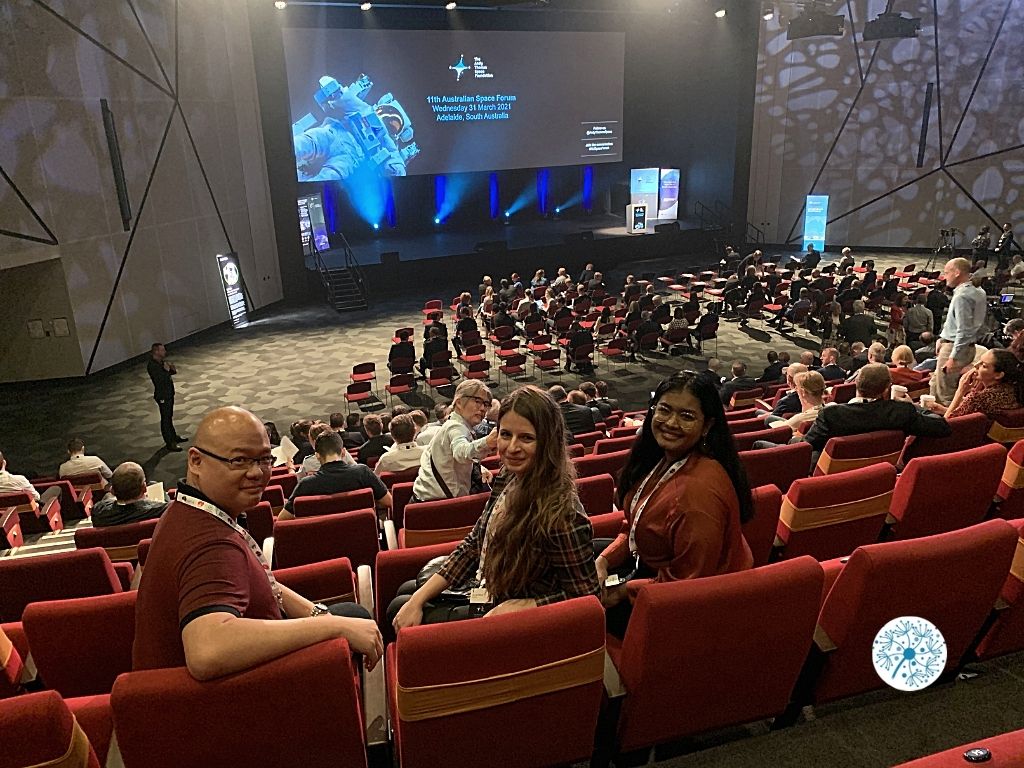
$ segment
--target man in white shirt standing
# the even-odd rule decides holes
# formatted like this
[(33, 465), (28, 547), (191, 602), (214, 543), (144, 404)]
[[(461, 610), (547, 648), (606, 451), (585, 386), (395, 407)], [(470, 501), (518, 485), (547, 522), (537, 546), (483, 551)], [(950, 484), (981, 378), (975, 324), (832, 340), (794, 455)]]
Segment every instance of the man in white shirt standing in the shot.
[(380, 475), (384, 472), (398, 472), (415, 467), (419, 467), (425, 446), (420, 445), (415, 441), (416, 433), (416, 425), (411, 415), (407, 414), (400, 414), (392, 418), (389, 427), (394, 443), (379, 459), (374, 469), (375, 474)]
[(982, 333), (987, 309), (985, 291), (971, 284), (970, 262), (963, 258), (954, 258), (945, 264), (943, 272), (947, 288), (953, 289), (953, 294), (936, 348), (937, 353), (936, 370), (931, 379), (930, 390), (940, 404), (949, 405), (954, 395), (965, 366), (973, 362), (975, 355), (975, 345)]
[(69, 459), (60, 465), (59, 474), (60, 479), (96, 472), (100, 474), (105, 481), (109, 481), (113, 473), (104, 461), (96, 456), (85, 455), (85, 443), (80, 437), (74, 437), (67, 444)]

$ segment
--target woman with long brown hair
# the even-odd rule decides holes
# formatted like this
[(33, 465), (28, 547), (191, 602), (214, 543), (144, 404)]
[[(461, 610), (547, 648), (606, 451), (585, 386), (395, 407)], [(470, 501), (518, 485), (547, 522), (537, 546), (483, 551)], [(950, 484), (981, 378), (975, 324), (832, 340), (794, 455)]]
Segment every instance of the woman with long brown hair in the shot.
[[(522, 386), (503, 400), (498, 417), (498, 452), (504, 467), (495, 478), (488, 503), (473, 530), (440, 567), (410, 597), (400, 595), (390, 607), (396, 628), (489, 613), (509, 612), (600, 592), (593, 558), (592, 529), (576, 492), (573, 467), (566, 452), (565, 424), (558, 406), (548, 394), (533, 386)], [(478, 608), (454, 615), (450, 607), (436, 602), (450, 586), (471, 596)]]

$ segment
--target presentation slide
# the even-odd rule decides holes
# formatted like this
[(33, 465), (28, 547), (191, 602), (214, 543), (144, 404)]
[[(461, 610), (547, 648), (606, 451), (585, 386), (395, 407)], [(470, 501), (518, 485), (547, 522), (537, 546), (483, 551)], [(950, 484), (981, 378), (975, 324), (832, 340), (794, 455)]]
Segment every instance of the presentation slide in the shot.
[(283, 30), (297, 172), (299, 181), (345, 180), (369, 166), (382, 176), (436, 174), (616, 162), (622, 160), (624, 41), (623, 33), (363, 30), (287, 28)]

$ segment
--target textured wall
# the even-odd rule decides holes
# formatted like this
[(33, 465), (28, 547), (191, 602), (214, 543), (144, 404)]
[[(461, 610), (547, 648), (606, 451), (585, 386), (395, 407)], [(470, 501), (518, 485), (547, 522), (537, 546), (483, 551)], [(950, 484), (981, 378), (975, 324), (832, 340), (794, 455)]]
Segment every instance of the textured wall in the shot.
[[(215, 258), (216, 253), (237, 250), (252, 302), (258, 308), (281, 298), (246, 5), (230, 0), (11, 0), (0, 5), (0, 268), (59, 258), (72, 304), (80, 359), (57, 375), (51, 368), (24, 372), (23, 378), (90, 373), (145, 352), (154, 340), (172, 341), (228, 319)], [(129, 232), (123, 232), (99, 100), (107, 99), (115, 120), (133, 218)]]
[[(923, 20), (917, 39), (863, 42), (863, 23), (885, 9), (886, 0), (847, 0), (828, 4), (834, 13), (846, 16), (846, 34), (841, 38), (821, 37), (787, 42), (785, 29), (793, 10), (761, 24), (748, 217), (754, 224), (765, 224), (769, 242), (800, 242), (805, 194), (830, 194), (828, 244), (890, 247), (934, 247), (940, 227), (966, 229), (968, 240), (981, 225), (1013, 221), (1018, 231), (1024, 223), (1024, 209), (1019, 192), (1024, 179), (1024, 58), (1020, 53), (1020, 30), (1024, 28), (1024, 0), (937, 0), (894, 3), (894, 9)], [(925, 115), (928, 84), (933, 84), (933, 99)], [(924, 120), (928, 129), (922, 152), (921, 131)]]

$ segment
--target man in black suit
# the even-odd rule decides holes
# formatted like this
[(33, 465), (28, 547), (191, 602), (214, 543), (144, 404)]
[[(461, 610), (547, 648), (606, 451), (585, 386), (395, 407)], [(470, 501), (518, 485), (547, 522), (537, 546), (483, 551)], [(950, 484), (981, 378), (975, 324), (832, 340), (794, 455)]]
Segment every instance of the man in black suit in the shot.
[(794, 379), (797, 374), (806, 372), (808, 369), (806, 365), (799, 363), (791, 363), (784, 369), (787, 385), (787, 392), (778, 402), (770, 413), (760, 409), (755, 413), (759, 417), (765, 417), (769, 416), (780, 417), (797, 413), (802, 410), (799, 397), (795, 385)]
[(732, 378), (726, 381), (723, 385), (720, 392), (722, 403), (728, 406), (732, 397), (735, 392), (757, 388), (758, 386), (754, 380), (747, 376), (747, 367), (745, 363), (737, 360), (733, 362), (731, 368)]
[(870, 345), (876, 332), (875, 319), (865, 313), (865, 303), (861, 300), (853, 301), (853, 313), (841, 321), (839, 328), (840, 335), (852, 344), (859, 341), (866, 346)]
[(183, 451), (178, 443), (186, 441), (186, 437), (178, 435), (173, 424), (173, 414), (175, 389), (172, 377), (177, 373), (175, 366), (166, 360), (166, 347), (161, 343), (154, 343), (151, 347), (151, 356), (147, 364), (147, 371), (154, 387), (154, 398), (158, 405), (160, 416), (162, 437), (164, 441), (166, 450), (174, 452)]
[(596, 385), (592, 382), (582, 382), (578, 388), (587, 398), (585, 405), (598, 410), (603, 420), (611, 416), (613, 409), (612, 405), (608, 402), (599, 398)]
[[(369, 439), (359, 446), (358, 463), (366, 465), (370, 458), (379, 458), (394, 442), (390, 434), (383, 434), (383, 423), (379, 416), (370, 413), (363, 418), (363, 428)], [(334, 493), (352, 489), (343, 489), (336, 491), (329, 491)]]
[(895, 401), (886, 399), (892, 382), (888, 367), (882, 363), (870, 363), (861, 369), (857, 378), (857, 397), (848, 403), (829, 406), (822, 410), (804, 438), (812, 447), (815, 453), (820, 453), (830, 438), (887, 430), (899, 430), (908, 435), (942, 437), (950, 435), (951, 429), (945, 418), (918, 408), (908, 401)]
[(415, 361), (415, 349), (407, 330), (401, 329), (398, 333), (398, 342), (394, 343), (389, 351), (388, 362), (388, 368), (393, 372), (393, 364), (395, 360)]
[(593, 409), (584, 405), (578, 405), (568, 401), (566, 391), (561, 385), (553, 385), (548, 391), (552, 398), (557, 402), (565, 420), (567, 434), (567, 438), (577, 435), (598, 430), (595, 422)]
[(821, 355), (822, 366), (816, 369), (823, 377), (826, 381), (845, 380), (849, 373), (837, 364), (839, 354), (836, 348), (830, 347), (822, 350)]
[(578, 276), (576, 283), (586, 285), (595, 276), (594, 265), (591, 263), (587, 263), (585, 267)]
[(619, 408), (619, 402), (615, 399), (608, 397), (608, 384), (602, 380), (599, 380), (594, 383), (598, 394), (598, 400), (609, 405), (612, 410), (615, 410)]
[(783, 365), (779, 358), (778, 353), (774, 350), (769, 350), (767, 354), (768, 366), (766, 366), (761, 376), (755, 381), (758, 383), (773, 383), (781, 381), (784, 377), (783, 370)]

